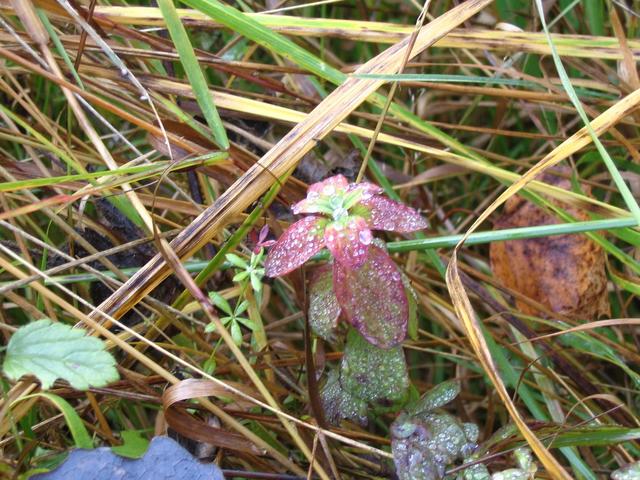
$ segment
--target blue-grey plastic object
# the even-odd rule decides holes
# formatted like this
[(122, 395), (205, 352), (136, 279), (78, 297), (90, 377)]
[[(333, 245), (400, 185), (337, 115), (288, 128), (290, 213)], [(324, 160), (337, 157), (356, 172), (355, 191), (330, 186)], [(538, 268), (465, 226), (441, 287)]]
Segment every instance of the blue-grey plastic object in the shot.
[(115, 455), (108, 446), (92, 450), (78, 449), (72, 451), (64, 463), (53, 471), (32, 476), (31, 480), (155, 480), (225, 480), (222, 471), (214, 464), (202, 464), (176, 442), (168, 437), (161, 436), (153, 438), (147, 451), (143, 457), (135, 460)]

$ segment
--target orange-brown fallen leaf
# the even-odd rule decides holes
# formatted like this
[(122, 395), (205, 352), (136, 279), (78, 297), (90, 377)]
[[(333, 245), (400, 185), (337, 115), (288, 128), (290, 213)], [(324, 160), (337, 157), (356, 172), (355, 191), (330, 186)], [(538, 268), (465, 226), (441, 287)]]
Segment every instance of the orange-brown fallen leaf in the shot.
[[(590, 320), (609, 314), (610, 308), (607, 293), (607, 280), (605, 272), (605, 251), (582, 233), (531, 239), (493, 242), (490, 247), (490, 259), (493, 272), (503, 285), (532, 299), (554, 312), (578, 319)], [(525, 227), (558, 223), (557, 218), (519, 196), (515, 196), (506, 201), (504, 213), (495, 223), (495, 229)], [(569, 189), (570, 181), (552, 174), (544, 174), (541, 180), (559, 187)], [(585, 211), (558, 202), (554, 202), (580, 221), (589, 219)], [(516, 306), (523, 314), (544, 316), (542, 312), (521, 300), (516, 299)]]

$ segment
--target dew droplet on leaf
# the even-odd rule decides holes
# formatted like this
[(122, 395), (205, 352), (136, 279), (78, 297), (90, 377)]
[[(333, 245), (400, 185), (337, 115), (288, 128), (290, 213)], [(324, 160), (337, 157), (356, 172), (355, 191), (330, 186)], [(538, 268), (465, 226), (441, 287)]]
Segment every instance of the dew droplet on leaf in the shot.
[(369, 244), (365, 263), (359, 268), (350, 268), (339, 262), (334, 262), (334, 292), (348, 320), (369, 342), (382, 348), (389, 348), (402, 342), (406, 336), (409, 311), (406, 294), (398, 268), (385, 251)]
[(333, 332), (337, 325), (338, 319), (341, 309), (333, 290), (333, 274), (331, 265), (324, 265), (315, 269), (310, 278), (309, 285), (309, 323), (315, 334), (328, 341), (332, 340)]
[(416, 210), (379, 194), (367, 199), (363, 199), (358, 203), (369, 211), (368, 223), (371, 229), (386, 230), (400, 232), (411, 232), (427, 228), (427, 222)]
[[(325, 231), (325, 240), (327, 248), (330, 250), (336, 262), (341, 264), (348, 268), (359, 268), (365, 262), (368, 245), (360, 243), (360, 233), (364, 231), (369, 231), (368, 227), (364, 219), (360, 217), (348, 217), (346, 225), (339, 221), (329, 224)], [(345, 228), (349, 235), (345, 234)]]
[[(316, 216), (309, 216), (300, 220), (289, 227), (271, 249), (265, 262), (265, 272), (267, 276), (274, 277), (283, 275), (301, 266), (324, 246), (324, 240), (321, 234), (317, 234), (309, 235), (310, 232), (321, 232), (323, 226), (327, 223), (326, 219)], [(311, 235), (312, 239), (308, 240)]]

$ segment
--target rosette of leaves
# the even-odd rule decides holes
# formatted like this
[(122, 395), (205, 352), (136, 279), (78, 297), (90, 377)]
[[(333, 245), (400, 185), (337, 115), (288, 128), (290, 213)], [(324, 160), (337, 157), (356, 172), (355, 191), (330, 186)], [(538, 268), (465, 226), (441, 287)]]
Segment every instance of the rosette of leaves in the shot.
[(293, 206), (293, 213), (307, 215), (289, 227), (271, 249), (265, 264), (266, 275), (273, 277), (282, 276), (301, 266), (325, 246), (331, 252), (332, 262), (318, 270), (312, 278), (310, 289), (310, 320), (319, 335), (327, 338), (341, 315), (372, 344), (385, 349), (393, 348), (405, 339), (410, 311), (410, 303), (400, 270), (384, 249), (373, 242), (372, 230), (385, 230), (403, 233), (417, 231), (427, 227), (425, 219), (415, 210), (383, 196), (381, 187), (368, 183), (349, 183), (344, 176), (338, 175), (310, 186), (306, 198)]
[(226, 259), (236, 268), (237, 272), (233, 277), (233, 281), (241, 283), (248, 281), (255, 293), (259, 295), (262, 291), (262, 279), (265, 273), (265, 269), (261, 265), (262, 259), (264, 255), (264, 250), (261, 248), (257, 251), (252, 252), (251, 258), (248, 262), (237, 255), (233, 254), (227, 254)]
[[(242, 345), (243, 335), (241, 325), (254, 332), (257, 328), (253, 321), (243, 316), (249, 306), (249, 302), (246, 300), (239, 301), (233, 309), (228, 301), (221, 296), (218, 292), (210, 292), (209, 297), (216, 307), (226, 314), (220, 317), (220, 321), (225, 327), (229, 329), (230, 333), (235, 344), (238, 346)], [(205, 328), (205, 332), (211, 332), (215, 331), (215, 323), (210, 323)]]

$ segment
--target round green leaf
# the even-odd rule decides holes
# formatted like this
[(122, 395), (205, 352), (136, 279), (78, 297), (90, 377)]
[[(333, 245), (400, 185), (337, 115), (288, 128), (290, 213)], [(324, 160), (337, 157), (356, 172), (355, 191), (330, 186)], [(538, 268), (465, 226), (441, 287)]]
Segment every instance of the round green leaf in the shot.
[(85, 330), (44, 319), (29, 324), (17, 330), (9, 341), (2, 369), (8, 378), (16, 380), (25, 375), (34, 375), (40, 380), (43, 389), (49, 389), (56, 379), (61, 378), (68, 381), (74, 389), (85, 390), (91, 387), (101, 387), (119, 378), (115, 359), (106, 351), (104, 342), (95, 337), (87, 336)]

